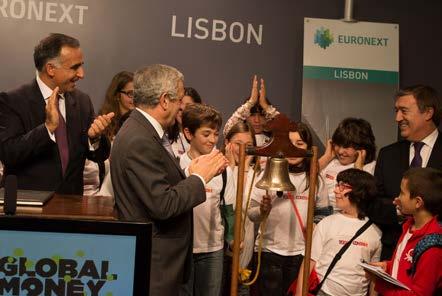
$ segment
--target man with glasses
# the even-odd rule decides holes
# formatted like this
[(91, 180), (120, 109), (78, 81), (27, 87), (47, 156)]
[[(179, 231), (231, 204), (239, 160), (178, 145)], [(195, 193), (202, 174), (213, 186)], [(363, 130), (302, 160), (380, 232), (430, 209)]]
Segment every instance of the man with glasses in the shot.
[(96, 161), (106, 159), (109, 154), (109, 142), (101, 135), (109, 124), (114, 114), (110, 113), (96, 118), (89, 96), (76, 89), (76, 84), (79, 80), (84, 78), (83, 55), (78, 40), (69, 36), (57, 33), (52, 34), (40, 41), (34, 50), (34, 60), (37, 71), (36, 78), (30, 83), (6, 93), (0, 93), (0, 149), (2, 153), (0, 157), (4, 165), (4, 175), (17, 175), (18, 188), (23, 189), (53, 191), (64, 194), (83, 194), (83, 171), (86, 158)]

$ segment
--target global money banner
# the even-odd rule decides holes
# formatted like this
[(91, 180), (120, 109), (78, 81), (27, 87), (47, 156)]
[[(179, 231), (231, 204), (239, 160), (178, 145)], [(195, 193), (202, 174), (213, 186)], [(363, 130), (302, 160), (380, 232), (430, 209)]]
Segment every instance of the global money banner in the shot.
[(133, 289), (136, 241), (136, 237), (132, 236), (64, 233), (51, 232), (18, 231), (0, 230), (0, 295), (87, 295), (104, 296), (133, 295)]
[(341, 120), (347, 117), (364, 118), (371, 123), (376, 139), (377, 146), (381, 147), (393, 142), (396, 138), (397, 129), (394, 120), (394, 94), (398, 87), (399, 81), (399, 25), (391, 24), (364, 22), (347, 23), (340, 20), (305, 18), (304, 23), (304, 50), (303, 73), (302, 118), (311, 128), (317, 140), (325, 146), (326, 140), (332, 137), (333, 132)]

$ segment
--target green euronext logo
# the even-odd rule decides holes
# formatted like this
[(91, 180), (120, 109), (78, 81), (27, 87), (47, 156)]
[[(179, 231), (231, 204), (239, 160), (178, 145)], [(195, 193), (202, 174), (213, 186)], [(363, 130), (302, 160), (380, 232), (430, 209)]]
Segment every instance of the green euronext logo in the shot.
[(333, 35), (330, 30), (322, 27), (317, 29), (314, 36), (314, 43), (324, 49), (328, 47), (334, 42), (341, 44), (368, 46), (387, 47), (388, 45), (389, 38), (381, 37), (360, 36), (350, 35), (345, 35), (341, 34), (337, 35), (337, 40), (335, 40)]
[(334, 39), (334, 38), (329, 29), (326, 29), (322, 27), (318, 29), (317, 28), (314, 38), (314, 43), (321, 47), (321, 48), (325, 49), (333, 43)]

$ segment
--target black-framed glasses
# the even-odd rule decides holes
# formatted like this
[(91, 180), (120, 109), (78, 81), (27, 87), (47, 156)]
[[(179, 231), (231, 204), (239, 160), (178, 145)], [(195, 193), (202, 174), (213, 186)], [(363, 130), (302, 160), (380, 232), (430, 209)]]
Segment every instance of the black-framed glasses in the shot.
[(130, 98), (133, 98), (134, 96), (134, 92), (133, 90), (125, 91), (122, 90), (120, 91), (119, 92), (124, 94)]

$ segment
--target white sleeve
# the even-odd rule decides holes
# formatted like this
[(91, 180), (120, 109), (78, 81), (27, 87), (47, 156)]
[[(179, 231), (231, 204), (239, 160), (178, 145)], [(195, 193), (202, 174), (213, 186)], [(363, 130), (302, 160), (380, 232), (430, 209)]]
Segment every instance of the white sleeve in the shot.
[(325, 208), (329, 206), (330, 205), (328, 196), (328, 192), (324, 182), (323, 181), (322, 177), (318, 176), (318, 185), (319, 183), (318, 190), (316, 196), (316, 208)]
[(376, 161), (373, 161), (369, 163), (365, 165), (364, 164), (363, 170), (371, 174), (372, 175), (374, 175), (375, 165), (376, 165)]
[(317, 262), (319, 259), (321, 255), (323, 246), (324, 238), (324, 231), (323, 227), (324, 223), (324, 220), (323, 220), (317, 224), (314, 229), (313, 234), (312, 244), (311, 255), (311, 259)]

